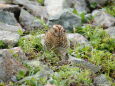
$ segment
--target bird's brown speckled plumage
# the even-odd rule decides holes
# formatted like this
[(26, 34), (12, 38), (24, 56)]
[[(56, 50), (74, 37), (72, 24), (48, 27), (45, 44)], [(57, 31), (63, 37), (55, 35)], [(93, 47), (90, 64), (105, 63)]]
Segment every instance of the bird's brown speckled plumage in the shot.
[(54, 50), (54, 51), (57, 55), (61, 56), (61, 59), (65, 58), (65, 56), (67, 52), (67, 48), (69, 48), (69, 42), (66, 35), (65, 29), (60, 25), (53, 25), (53, 27), (52, 28), (47, 31), (49, 32), (46, 32), (45, 36), (44, 40), (45, 38), (45, 45), (48, 51), (49, 50)]

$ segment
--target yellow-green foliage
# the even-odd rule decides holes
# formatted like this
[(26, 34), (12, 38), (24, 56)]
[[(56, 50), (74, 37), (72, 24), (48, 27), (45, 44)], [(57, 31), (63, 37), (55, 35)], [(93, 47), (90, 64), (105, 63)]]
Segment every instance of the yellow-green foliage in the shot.
[(107, 13), (115, 17), (115, 6), (109, 6), (105, 8)]

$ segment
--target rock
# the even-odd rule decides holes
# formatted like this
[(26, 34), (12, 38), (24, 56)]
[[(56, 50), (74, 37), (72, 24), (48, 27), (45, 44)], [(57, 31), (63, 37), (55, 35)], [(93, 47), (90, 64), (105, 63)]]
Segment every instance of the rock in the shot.
[(102, 74), (100, 75), (95, 78), (94, 77), (94, 82), (95, 86), (111, 86), (110, 81), (109, 83), (109, 79), (108, 81), (106, 77), (104, 74)]
[(95, 73), (99, 71), (100, 71), (101, 68), (93, 64), (82, 59), (77, 58), (69, 55), (69, 61), (76, 66), (78, 66), (84, 68), (89, 69), (93, 72)]
[[(7, 31), (15, 33), (18, 33), (18, 29), (19, 30), (25, 31), (19, 26), (15, 26), (2, 23), (0, 23), (0, 31)], [(5, 33), (5, 35), (6, 35), (6, 34)]]
[(100, 5), (104, 5), (108, 0), (88, 0), (90, 4), (91, 4), (95, 3)]
[(0, 4), (0, 10), (4, 11), (8, 11), (9, 12), (14, 13), (15, 18), (18, 20), (19, 20), (20, 11), (20, 7), (17, 5), (4, 4)]
[(0, 40), (1, 40), (6, 44), (11, 45), (9, 46), (14, 46), (18, 41), (20, 36), (18, 35), (20, 34), (9, 32), (11, 31), (0, 31)]
[(105, 10), (96, 10), (92, 12), (92, 16), (94, 16), (94, 24), (99, 25), (101, 25), (105, 27), (109, 27), (115, 24), (115, 17), (114, 17), (110, 15), (105, 12), (103, 11)]
[(70, 33), (66, 35), (68, 36), (67, 37), (70, 41), (70, 46), (73, 47), (74, 47), (78, 44), (83, 45), (84, 44), (85, 45), (89, 45), (88, 40), (83, 36), (77, 33)]
[(48, 23), (49, 26), (53, 26), (55, 24), (59, 24), (63, 26), (66, 30), (72, 31), (74, 27), (82, 25), (81, 24), (81, 18), (78, 16), (67, 10), (63, 12), (60, 16), (54, 17), (49, 18)]
[(60, 15), (63, 11), (64, 9), (69, 7), (68, 4), (69, 6), (68, 0), (45, 0), (44, 3), (46, 7), (48, 14), (49, 17), (54, 17)]
[(2, 54), (2, 57), (0, 57), (0, 79), (4, 81), (11, 81), (14, 76), (21, 70), (26, 71), (26, 68), (22, 65), (23, 64), (13, 58), (12, 57), (10, 53), (8, 52), (6, 51), (8, 50), (4, 51)]
[(79, 12), (77, 13), (82, 13), (82, 12), (86, 13), (90, 10), (87, 8), (87, 4), (85, 0), (72, 0), (73, 2), (72, 1), (73, 7)]
[(3, 23), (16, 26), (20, 24), (17, 23), (17, 20), (15, 18), (13, 13), (2, 11), (0, 11), (0, 22), (4, 22)]
[(43, 18), (47, 18), (47, 12), (45, 7), (41, 6), (40, 7), (38, 3), (35, 4), (35, 2), (27, 0), (12, 0), (12, 3), (17, 4), (24, 6), (24, 8), (25, 8), (35, 16)]
[(19, 20), (22, 26), (28, 31), (30, 31), (36, 29), (41, 28), (41, 24), (40, 23), (35, 17), (25, 10), (23, 9), (21, 9), (21, 11), (20, 15)]
[(7, 49), (1, 49), (0, 52), (1, 56), (4, 51), (5, 51), (9, 52), (12, 57), (13, 57), (14, 55), (15, 59), (19, 60), (23, 60), (23, 61), (28, 59), (23, 51), (20, 47), (13, 47), (15, 48)]
[(109, 28), (105, 30), (110, 36), (110, 37), (115, 39), (115, 27), (109, 27)]
[(19, 6), (17, 5), (3, 4), (0, 3), (0, 10), (2, 10), (6, 11), (7, 9), (7, 11), (13, 9), (11, 10), (19, 9)]
[(11, 46), (13, 46), (18, 42), (20, 35), (18, 34), (18, 30), (22, 30), (23, 31), (21, 27), (19, 26), (15, 26), (2, 23), (0, 23), (0, 40), (1, 40), (7, 44)]

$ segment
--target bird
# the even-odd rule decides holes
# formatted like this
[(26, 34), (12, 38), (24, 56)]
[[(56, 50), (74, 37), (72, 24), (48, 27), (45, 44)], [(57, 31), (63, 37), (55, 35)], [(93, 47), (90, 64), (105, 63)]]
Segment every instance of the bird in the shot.
[(69, 40), (67, 38), (66, 31), (63, 27), (63, 26), (56, 24), (54, 25), (45, 33), (44, 40), (45, 49), (49, 51), (54, 51), (55, 54), (62, 60), (66, 60), (67, 58), (67, 51), (70, 46)]

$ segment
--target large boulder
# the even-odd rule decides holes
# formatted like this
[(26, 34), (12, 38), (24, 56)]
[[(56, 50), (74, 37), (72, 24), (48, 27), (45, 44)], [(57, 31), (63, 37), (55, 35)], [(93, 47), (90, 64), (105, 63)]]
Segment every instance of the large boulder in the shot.
[(82, 25), (81, 24), (81, 18), (78, 16), (74, 14), (70, 11), (66, 10), (64, 10), (62, 14), (55, 17), (50, 17), (48, 21), (48, 25), (52, 27), (54, 24), (60, 24), (61, 25), (67, 30), (73, 31), (73, 29), (74, 27)]
[(21, 11), (20, 15), (19, 20), (22, 26), (28, 31), (30, 31), (36, 29), (41, 28), (41, 24), (40, 23), (35, 17), (25, 10), (23, 9), (21, 9)]
[(16, 76), (15, 76), (18, 72), (22, 70), (24, 71), (28, 70), (22, 65), (23, 64), (13, 58), (9, 52), (6, 51), (8, 50), (4, 51), (2, 54), (2, 57), (0, 57), (0, 80), (6, 81), (10, 81), (11, 80), (16, 81)]
[(95, 10), (92, 12), (92, 16), (94, 16), (94, 24), (97, 25), (101, 25), (105, 27), (109, 27), (115, 24), (115, 17), (112, 16), (108, 14), (103, 10)]
[(115, 27), (109, 27), (109, 28), (105, 30), (110, 36), (110, 37), (115, 39)]

